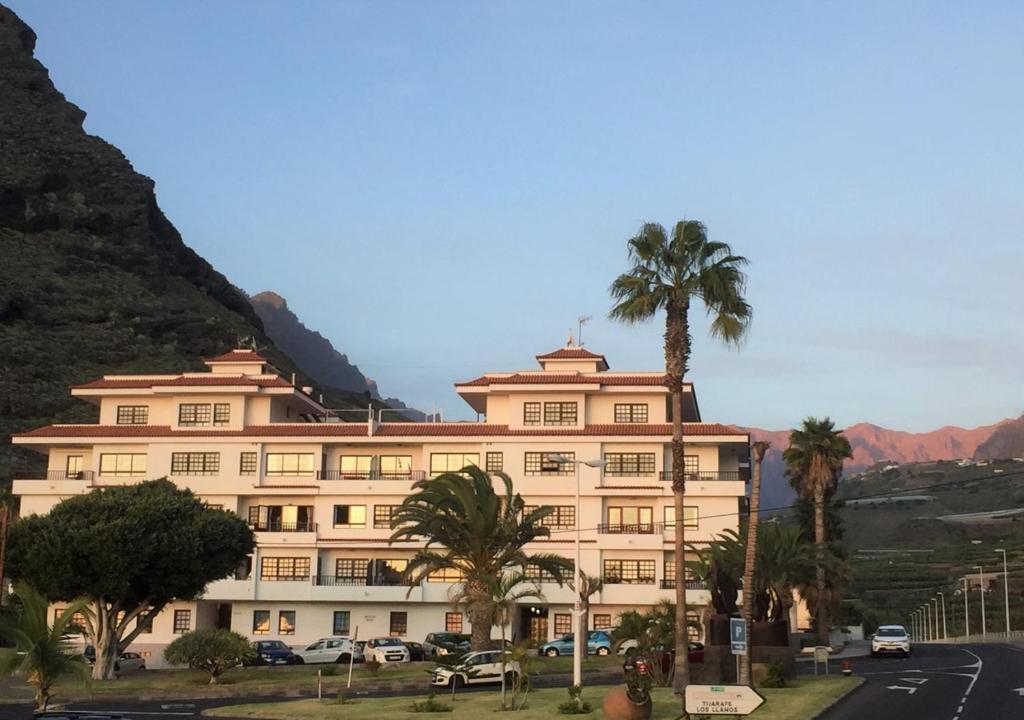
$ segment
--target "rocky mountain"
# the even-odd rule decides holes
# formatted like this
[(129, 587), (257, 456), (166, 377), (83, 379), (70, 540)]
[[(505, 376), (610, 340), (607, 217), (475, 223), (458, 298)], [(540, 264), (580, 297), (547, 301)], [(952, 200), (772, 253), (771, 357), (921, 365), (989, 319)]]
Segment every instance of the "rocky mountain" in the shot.
[(401, 410), (407, 419), (417, 421), (427, 419), (425, 414), (408, 406), (397, 398), (381, 398), (376, 382), (362, 374), (358, 367), (352, 364), (346, 355), (339, 352), (328, 339), (318, 332), (307, 328), (288, 306), (285, 298), (272, 291), (264, 291), (250, 297), (250, 302), (262, 321), (266, 332), (276, 345), (293, 358), (302, 370), (319, 383), (360, 393), (369, 393), (370, 397), (380, 400), (389, 407)]
[[(948, 426), (924, 433), (914, 433), (892, 430), (868, 423), (859, 423), (843, 429), (853, 448), (853, 459), (845, 464), (845, 475), (860, 472), (880, 462), (886, 461), (896, 464), (976, 457), (1012, 457), (1024, 452), (1024, 416), (1016, 420), (1006, 420), (990, 425), (970, 429)], [(790, 504), (795, 497), (784, 475), (782, 452), (788, 446), (789, 430), (773, 431), (747, 427), (754, 440), (766, 440), (772, 442), (772, 448), (766, 456), (763, 468), (764, 507), (782, 507)], [(998, 438), (1007, 438), (1004, 444), (1009, 447), (1011, 437), (1019, 443), (1015, 447), (1023, 448), (1016, 453), (998, 454), (1005, 451)]]
[(1003, 423), (984, 441), (978, 446), (974, 454), (975, 459), (987, 460), (1024, 457), (1024, 415), (1016, 419)]
[[(234, 347), (242, 336), (254, 338), (269, 358), (285, 372), (297, 371), (295, 363), (266, 336), (262, 323), (245, 295), (181, 240), (180, 234), (159, 209), (152, 180), (137, 173), (119, 149), (82, 129), (85, 113), (56, 90), (46, 69), (33, 55), (37, 35), (9, 9), (0, 5), (0, 481), (40, 468), (41, 456), (9, 445), (10, 433), (52, 422), (94, 421), (95, 409), (70, 397), (68, 387), (110, 372), (167, 372), (202, 368), (201, 359)], [(328, 401), (340, 407), (364, 406), (360, 395), (324, 388)]]

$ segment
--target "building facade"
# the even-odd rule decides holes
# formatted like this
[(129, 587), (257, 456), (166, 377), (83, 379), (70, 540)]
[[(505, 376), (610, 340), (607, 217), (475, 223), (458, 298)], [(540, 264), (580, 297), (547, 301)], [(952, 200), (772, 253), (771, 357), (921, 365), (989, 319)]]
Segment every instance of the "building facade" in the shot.
[[(61, 499), (98, 488), (166, 477), (210, 503), (248, 519), (259, 544), (248, 562), (232, 577), (212, 583), (200, 599), (167, 607), (132, 647), (159, 660), (158, 650), (184, 631), (211, 626), (228, 627), (254, 639), (278, 639), (299, 647), (326, 635), (397, 636), (416, 641), (433, 631), (469, 631), (468, 619), (448, 601), (458, 576), (441, 573), (413, 587), (402, 584), (402, 572), (417, 546), (412, 542), (389, 543), (391, 514), (419, 479), (471, 465), (508, 474), (529, 505), (551, 505), (550, 537), (528, 549), (574, 557), (578, 525), (583, 570), (604, 579), (604, 588), (591, 599), (591, 627), (613, 627), (619, 613), (675, 597), (669, 406), (663, 373), (611, 372), (603, 356), (572, 346), (538, 356), (539, 370), (489, 374), (456, 385), (456, 392), (483, 418), (475, 422), (391, 422), (369, 409), (357, 420), (337, 416), (314, 399), (311, 388), (296, 388), (254, 351), (238, 350), (207, 360), (208, 372), (171, 375), (109, 376), (71, 389), (72, 394), (99, 406), (98, 424), (46, 426), (14, 437), (14, 442), (48, 454), (47, 476), (15, 480), (23, 515), (45, 513)], [(686, 385), (684, 408), (687, 485), (687, 537), (698, 545), (737, 525), (749, 468), (748, 435), (732, 426), (702, 422), (692, 385)], [(512, 628), (513, 636), (547, 640), (572, 630), (573, 592), (537, 575), (544, 599), (524, 604)], [(697, 609), (710, 599), (698, 582), (687, 582), (688, 602)]]

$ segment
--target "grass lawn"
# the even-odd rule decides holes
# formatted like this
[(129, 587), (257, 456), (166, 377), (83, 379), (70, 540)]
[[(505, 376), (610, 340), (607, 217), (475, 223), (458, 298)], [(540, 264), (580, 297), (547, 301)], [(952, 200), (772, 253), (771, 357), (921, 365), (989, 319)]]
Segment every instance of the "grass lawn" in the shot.
[[(379, 720), (382, 716), (392, 720), (414, 720), (424, 718), (423, 714), (410, 712), (411, 703), (424, 698), (402, 698), (359, 699), (340, 704), (335, 701), (304, 700), (281, 703), (226, 706), (205, 711), (205, 716), (275, 720)], [(762, 690), (768, 701), (751, 716), (759, 720), (803, 720), (810, 717), (861, 682), (860, 678), (839, 676), (818, 679), (800, 678), (791, 688)], [(452, 705), (454, 712), (442, 714), (438, 717), (480, 717), (498, 711), (498, 690), (493, 693), (474, 693), (457, 695), (454, 701), (442, 690), (437, 698)], [(566, 689), (539, 689), (531, 693), (527, 708), (511, 716), (517, 720), (558, 717), (557, 706), (568, 698)], [(658, 687), (654, 694), (653, 720), (670, 720), (679, 716), (680, 708), (670, 689)], [(584, 697), (595, 709), (588, 717), (601, 718), (600, 704), (609, 686), (597, 686), (584, 690)]]
[[(57, 702), (100, 696), (163, 697), (193, 698), (207, 696), (228, 696), (292, 694), (304, 691), (315, 692), (317, 669), (337, 674), (323, 677), (325, 692), (335, 693), (346, 684), (348, 667), (330, 664), (314, 665), (238, 668), (225, 674), (217, 686), (209, 686), (207, 674), (189, 669), (157, 670), (124, 674), (119, 679), (108, 681), (94, 681), (88, 685), (76, 680), (66, 679), (57, 683), (55, 694)], [(353, 667), (352, 687), (357, 688), (376, 683), (392, 681), (421, 680), (426, 693), (429, 684), (428, 671), (437, 666), (432, 661), (386, 666), (374, 674), (358, 664)], [(547, 674), (572, 672), (572, 657), (540, 658), (533, 659), (532, 672)], [(0, 698), (15, 700), (31, 699), (33, 692), (29, 686), (21, 682), (0, 680)], [(621, 667), (621, 657), (590, 657), (584, 665), (584, 672)]]

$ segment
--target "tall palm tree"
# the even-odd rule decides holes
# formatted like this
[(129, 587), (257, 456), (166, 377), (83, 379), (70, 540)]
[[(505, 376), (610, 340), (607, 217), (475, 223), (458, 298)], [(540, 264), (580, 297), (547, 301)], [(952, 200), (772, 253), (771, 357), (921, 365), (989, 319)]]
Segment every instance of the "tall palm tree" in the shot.
[[(792, 431), (790, 437), (790, 445), (782, 454), (787, 467), (786, 472), (794, 489), (804, 498), (812, 501), (814, 510), (814, 536), (816, 547), (816, 598), (826, 598), (826, 544), (828, 540), (826, 533), (825, 514), (827, 500), (835, 491), (844, 460), (852, 457), (851, 445), (841, 430), (837, 430), (830, 418), (807, 417), (800, 428)], [(816, 602), (816, 632), (819, 638), (827, 641), (829, 625), (827, 602)]]
[[(758, 527), (762, 464), (770, 443), (766, 441), (756, 441), (751, 445), (754, 462), (747, 530), (745, 562), (743, 585), (742, 616), (749, 625), (753, 620), (753, 602), (755, 586), (755, 568), (757, 556)], [(739, 685), (749, 685), (751, 680), (751, 657), (749, 652), (741, 658)]]
[[(520, 601), (531, 598), (541, 601), (545, 600), (537, 583), (529, 581), (525, 573), (518, 571), (503, 572), (500, 576), (484, 578), (489, 595), (489, 606), (493, 624), (499, 625), (501, 644), (501, 710), (507, 709), (506, 702), (507, 683), (506, 670), (506, 630), (512, 622)], [(470, 606), (477, 598), (468, 593), (466, 584), (454, 588), (451, 599), (454, 604)]]
[(615, 303), (609, 317), (630, 324), (648, 321), (661, 311), (665, 312), (664, 352), (666, 367), (665, 382), (671, 394), (673, 487), (675, 510), (674, 539), (676, 574), (675, 692), (681, 696), (689, 681), (684, 571), (686, 546), (684, 525), (685, 459), (682, 415), (684, 382), (691, 350), (690, 313), (691, 304), (700, 301), (711, 319), (710, 335), (728, 344), (738, 344), (746, 334), (752, 314), (751, 308), (744, 298), (746, 278), (742, 270), (748, 260), (734, 254), (728, 244), (708, 240), (705, 225), (696, 221), (678, 221), (670, 234), (661, 224), (645, 223), (627, 245), (632, 267), (613, 281), (610, 291)]
[(14, 604), (0, 613), (0, 634), (12, 647), (0, 649), (0, 676), (20, 674), (36, 689), (35, 700), (37, 710), (46, 710), (51, 696), (52, 685), (61, 675), (75, 675), (88, 680), (90, 670), (81, 654), (75, 655), (65, 637), (75, 631), (71, 617), (87, 608), (87, 600), (81, 599), (71, 602), (51, 626), (47, 620), (49, 602), (45, 597), (27, 585), (21, 584), (14, 589)]
[(17, 499), (13, 494), (10, 484), (0, 486), (0, 607), (6, 602), (6, 582), (4, 570), (5, 564), (6, 547), (9, 528), (15, 514)]
[[(409, 562), (405, 575), (410, 584), (417, 584), (438, 570), (454, 570), (461, 574), (465, 601), (472, 626), (471, 645), (473, 650), (488, 649), (494, 617), (491, 588), (494, 581), (509, 570), (531, 566), (551, 576), (561, 586), (572, 567), (571, 561), (554, 554), (529, 554), (523, 549), (527, 544), (550, 535), (549, 529), (540, 522), (554, 510), (546, 505), (526, 513), (523, 498), (514, 492), (511, 479), (504, 473), (487, 473), (475, 466), (468, 466), (458, 473), (446, 473), (414, 483), (413, 491), (392, 514), (390, 541), (425, 539), (426, 543)], [(496, 492), (491, 478), (499, 479), (504, 487), (503, 495)]]

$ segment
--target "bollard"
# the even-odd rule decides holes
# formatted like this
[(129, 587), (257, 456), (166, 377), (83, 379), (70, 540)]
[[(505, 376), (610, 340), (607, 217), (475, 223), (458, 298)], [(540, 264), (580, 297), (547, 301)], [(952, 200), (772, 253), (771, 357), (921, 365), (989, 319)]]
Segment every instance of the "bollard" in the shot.
[(852, 675), (852, 668), (851, 664), (849, 660), (843, 660), (841, 664), (842, 669), (842, 673), (844, 676), (848, 676)]
[(322, 701), (322, 670), (318, 668), (317, 673), (317, 699)]

